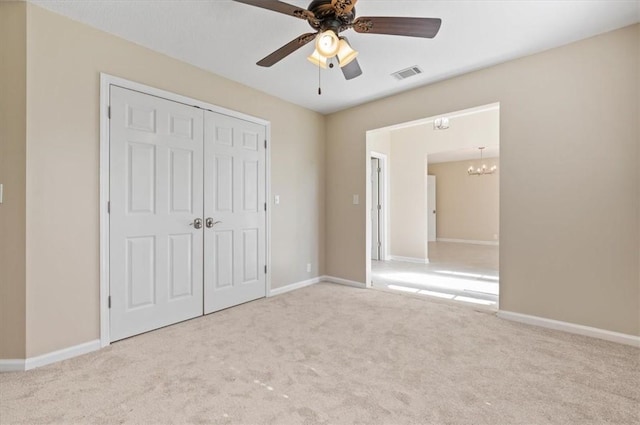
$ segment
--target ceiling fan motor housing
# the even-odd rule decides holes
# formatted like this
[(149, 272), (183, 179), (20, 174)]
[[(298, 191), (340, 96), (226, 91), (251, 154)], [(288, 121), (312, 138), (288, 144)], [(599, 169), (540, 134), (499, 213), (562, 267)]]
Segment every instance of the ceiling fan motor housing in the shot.
[(355, 18), (355, 8), (353, 8), (347, 13), (343, 15), (337, 15), (335, 10), (332, 6), (332, 0), (313, 0), (309, 5), (308, 10), (311, 11), (315, 16), (318, 22), (312, 22), (310, 19), (309, 24), (316, 30), (321, 31), (332, 30), (337, 34), (351, 27)]

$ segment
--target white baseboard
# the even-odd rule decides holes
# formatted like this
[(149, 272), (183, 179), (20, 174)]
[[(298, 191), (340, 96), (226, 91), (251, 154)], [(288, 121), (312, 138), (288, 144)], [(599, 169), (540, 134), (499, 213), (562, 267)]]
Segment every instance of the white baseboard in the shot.
[(422, 258), (407, 257), (391, 255), (389, 258), (394, 261), (408, 262), (413, 263), (424, 264), (428, 264), (430, 260)]
[(497, 316), (504, 319), (522, 323), (571, 333), (600, 339), (636, 347), (640, 347), (640, 336), (637, 336), (610, 331), (597, 328), (560, 321), (534, 316), (507, 311), (499, 310)]
[(338, 284), (354, 287), (359, 288), (366, 288), (366, 284), (362, 282), (359, 282), (340, 278), (329, 276), (323, 276), (323, 281)]
[(0, 359), (0, 372), (23, 371), (29, 370), (68, 359), (92, 352), (101, 349), (100, 339), (96, 339), (85, 343), (48, 353), (38, 356), (25, 359), (12, 359), (4, 360)]
[(25, 359), (0, 359), (0, 373), (5, 372), (19, 372), (25, 370)]
[(268, 297), (276, 296), (295, 290), (299, 289), (321, 282), (323, 279), (323, 277), (316, 277), (311, 279), (294, 283), (281, 287), (270, 290)]
[(276, 296), (292, 291), (316, 284), (322, 282), (326, 282), (338, 284), (360, 288), (366, 288), (366, 285), (363, 283), (330, 276), (319, 276), (311, 279), (291, 284), (278, 288), (272, 289), (269, 293), (268, 297)]
[(462, 243), (479, 245), (498, 246), (499, 246), (499, 242), (497, 241), (491, 241), (469, 240), (457, 239), (443, 238), (437, 238), (437, 242), (441, 242)]

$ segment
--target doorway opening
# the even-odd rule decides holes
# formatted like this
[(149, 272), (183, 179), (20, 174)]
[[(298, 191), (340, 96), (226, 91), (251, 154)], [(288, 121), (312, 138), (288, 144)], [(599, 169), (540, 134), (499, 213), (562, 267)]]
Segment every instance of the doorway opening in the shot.
[(500, 105), (495, 103), (374, 130), (367, 132), (367, 223), (367, 285), (387, 290), (404, 292), (494, 308), (498, 307), (499, 287), (499, 122)]

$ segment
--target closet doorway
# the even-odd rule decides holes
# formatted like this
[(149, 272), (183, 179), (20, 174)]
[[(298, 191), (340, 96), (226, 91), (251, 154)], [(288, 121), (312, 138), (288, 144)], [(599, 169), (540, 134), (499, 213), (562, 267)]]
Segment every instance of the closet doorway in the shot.
[(108, 298), (109, 342), (114, 341), (264, 297), (267, 293), (266, 142), (267, 125), (114, 85), (109, 85), (109, 110), (108, 261)]

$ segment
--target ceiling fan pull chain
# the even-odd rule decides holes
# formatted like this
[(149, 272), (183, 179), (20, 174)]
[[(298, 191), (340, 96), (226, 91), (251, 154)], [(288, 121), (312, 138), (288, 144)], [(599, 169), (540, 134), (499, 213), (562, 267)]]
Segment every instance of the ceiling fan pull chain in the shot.
[(318, 82), (319, 80), (318, 86), (319, 84), (318, 91), (318, 95), (320, 95), (322, 94), (321, 87), (321, 67), (319, 62), (318, 64)]

